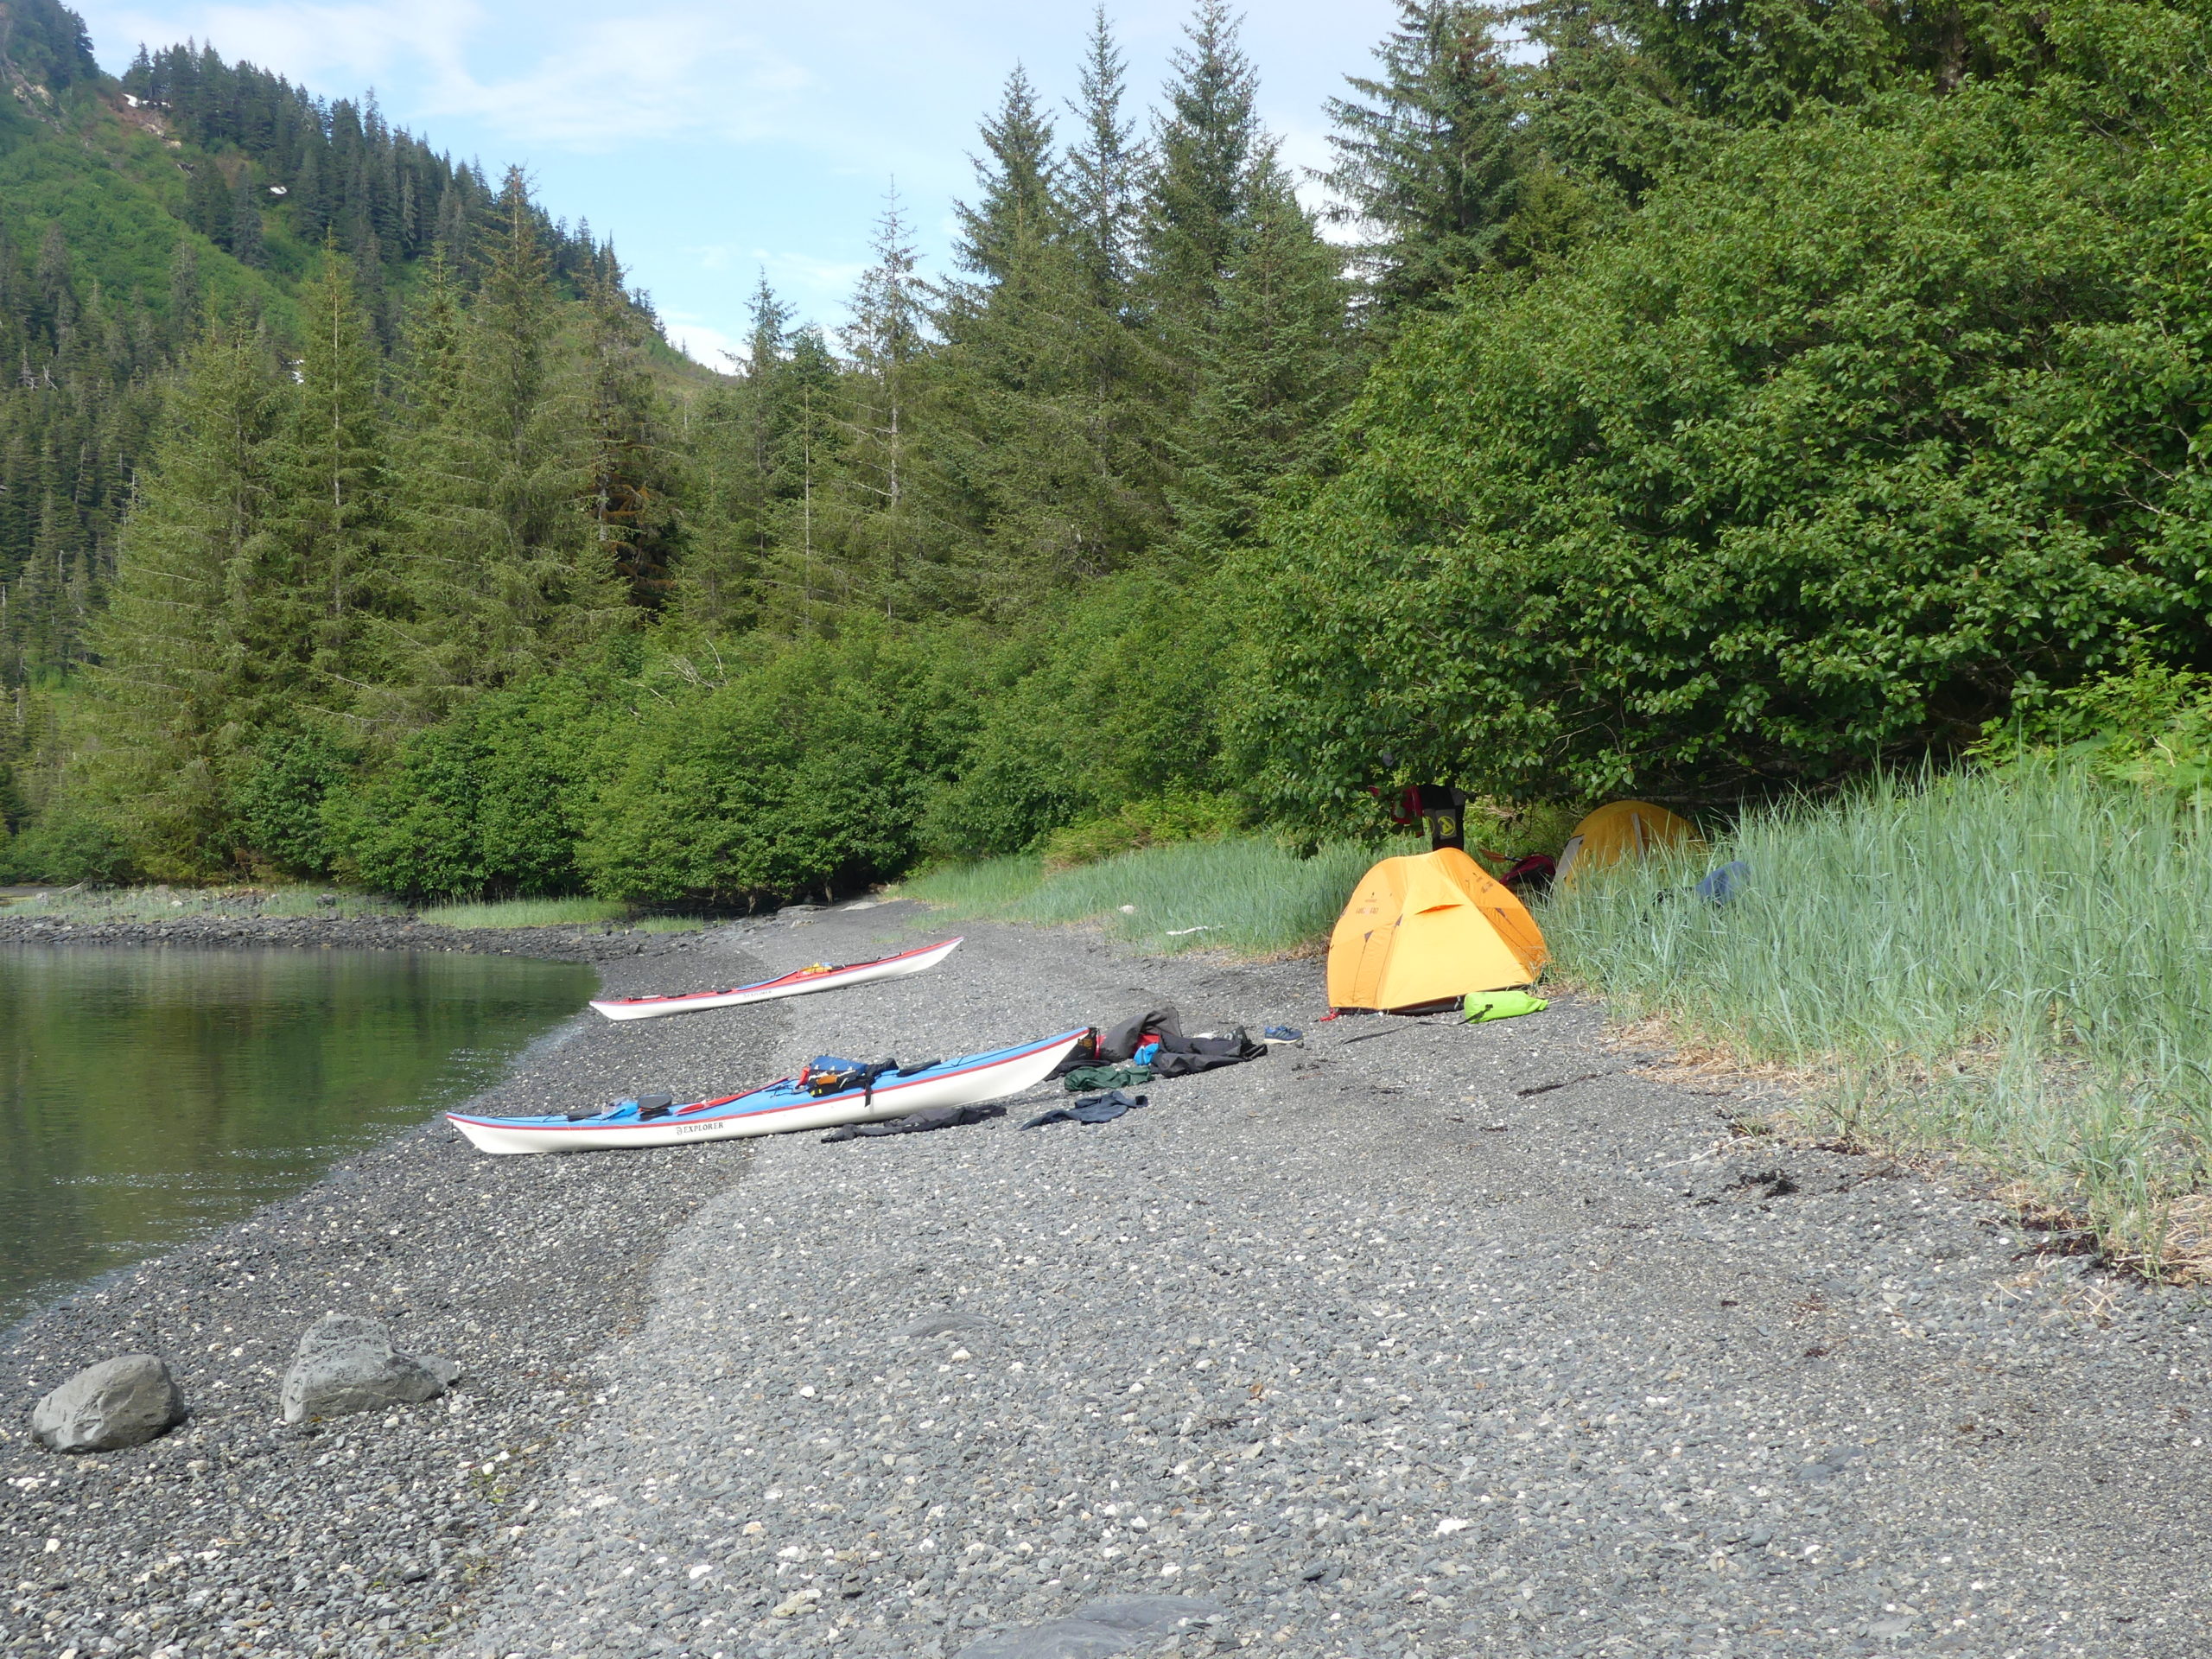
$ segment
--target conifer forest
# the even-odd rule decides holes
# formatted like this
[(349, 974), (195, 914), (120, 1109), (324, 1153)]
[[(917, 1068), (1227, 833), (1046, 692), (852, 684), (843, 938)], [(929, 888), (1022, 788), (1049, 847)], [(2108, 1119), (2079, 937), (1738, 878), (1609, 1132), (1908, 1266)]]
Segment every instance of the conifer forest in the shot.
[(886, 880), (925, 861), (1018, 852), (1084, 823), (1139, 841), (1265, 826), (1303, 840), (1380, 828), (1379, 798), (1421, 782), (1526, 803), (1637, 792), (1693, 804), (1824, 788), (1880, 764), (1960, 752), (2036, 699), (2120, 670), (2212, 668), (2212, 10), (2201, 0), (1876, 4), (1857, 0), (1412, 0), (1331, 106), (1334, 167), (1299, 176), (1255, 113), (1258, 75), (1225, 0), (1198, 0), (1165, 86), (1133, 86), (1105, 10), (1072, 35), (1079, 95), (1047, 101), (1018, 68), (980, 121), (952, 270), (922, 268), (905, 202), (888, 195), (846, 321), (827, 330), (760, 283), (743, 352), (714, 370), (675, 353), (610, 245), (543, 213), (519, 171), (486, 175), (383, 118), (194, 45), (143, 51), (118, 79), (98, 70), (79, 20), (53, 0), (0, 0), (0, 875), (41, 881), (333, 880), (411, 898), (590, 893), (645, 904), (749, 905)]

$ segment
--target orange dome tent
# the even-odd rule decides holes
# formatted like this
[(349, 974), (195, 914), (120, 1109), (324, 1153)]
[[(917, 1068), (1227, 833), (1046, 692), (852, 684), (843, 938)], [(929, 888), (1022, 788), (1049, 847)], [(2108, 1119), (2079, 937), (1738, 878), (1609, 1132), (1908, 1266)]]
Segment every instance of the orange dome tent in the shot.
[(1426, 855), (1394, 857), (1379, 861), (1363, 877), (1334, 928), (1329, 953), (1328, 992), (1331, 1004), (1338, 1008), (1400, 1010), (1456, 1001), (1468, 993), (1523, 986), (1535, 981), (1548, 955), (1540, 931), (1524, 905), (1460, 849), (1447, 848)]
[(1640, 860), (1658, 848), (1695, 843), (1700, 839), (1689, 822), (1667, 809), (1644, 802), (1631, 800), (1611, 803), (1591, 812), (1575, 828), (1558, 861), (1555, 879), (1563, 885), (1579, 872), (1603, 868), (1626, 860)]

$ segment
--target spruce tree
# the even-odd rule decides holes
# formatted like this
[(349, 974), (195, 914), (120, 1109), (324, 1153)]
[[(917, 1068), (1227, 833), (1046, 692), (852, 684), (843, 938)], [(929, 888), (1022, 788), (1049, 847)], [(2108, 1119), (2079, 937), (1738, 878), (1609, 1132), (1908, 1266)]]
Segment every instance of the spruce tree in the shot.
[(1232, 262), (1256, 174), (1273, 168), (1255, 109), (1256, 74), (1238, 42), (1238, 22), (1224, 0), (1200, 0), (1186, 31), (1188, 44), (1173, 54), (1174, 75), (1166, 89), (1166, 109), (1156, 117), (1152, 161), (1145, 182), (1142, 237), (1146, 282), (1154, 307), (1172, 323), (1185, 324), (1213, 303), (1213, 283)]
[(400, 401), (405, 419), (418, 431), (434, 429), (451, 413), (460, 385), (463, 340), (464, 297), (459, 276), (441, 246), (425, 261), (420, 283), (406, 314), (399, 353)]
[(591, 483), (589, 439), (571, 365), (563, 359), (545, 249), (520, 169), (509, 170), (499, 202), (497, 236), (489, 240), (481, 283), (466, 312), (450, 408), (412, 442), (409, 461), (410, 649), (401, 683), (417, 712), (434, 713), (478, 689), (496, 686), (558, 663), (588, 640), (618, 626), (624, 609), (613, 569), (601, 562), (584, 505)]
[(191, 353), (168, 405), (164, 432), (125, 530), (109, 607), (95, 628), (89, 783), (130, 833), (140, 867), (156, 877), (193, 877), (228, 864), (234, 851), (227, 798), (238, 767), (259, 732), (284, 717), (300, 687), (295, 570), (272, 522), (274, 446), (285, 411), (287, 383), (264, 340), (218, 327)]
[[(917, 420), (927, 346), (917, 252), (894, 187), (875, 232), (874, 262), (860, 282), (845, 337), (851, 358), (845, 441), (841, 459), (842, 501), (848, 520), (843, 537), (855, 582), (869, 606), (894, 617), (942, 605), (949, 597), (940, 588), (916, 476), (921, 464)], [(1001, 241), (996, 224), (988, 232), (1001, 256), (1011, 257), (1023, 232)], [(1016, 226), (1026, 213), (1008, 198), (1001, 200)], [(1039, 171), (1033, 176), (1041, 191), (1046, 175)]]
[(1328, 246), (1301, 206), (1256, 113), (1256, 79), (1223, 0), (1200, 0), (1156, 128), (1154, 162), (1147, 181), (1143, 281), (1163, 348), (1177, 367), (1166, 404), (1170, 429), (1166, 448), (1180, 478), (1168, 491), (1179, 515), (1178, 544), (1185, 558), (1208, 558), (1249, 529), (1259, 495), (1273, 478), (1300, 463), (1322, 421), (1341, 399), (1345, 297), (1341, 256)]
[(199, 328), (205, 297), (197, 248), (189, 237), (180, 236), (174, 246), (169, 264), (168, 300), (164, 319), (165, 343), (178, 352), (194, 337)]
[(855, 587), (836, 487), (849, 425), (844, 378), (820, 330), (808, 327), (797, 333), (772, 383), (772, 421), (767, 432), (766, 471), (771, 493), (764, 517), (766, 553), (758, 575), (761, 624), (773, 632), (790, 636), (833, 631), (836, 614), (854, 601)]
[[(1077, 141), (1053, 177), (1065, 193), (1056, 211), (1023, 222), (979, 281), (944, 289), (935, 321), (945, 341), (932, 366), (931, 442), (943, 515), (960, 523), (972, 548), (969, 601), (995, 608), (1036, 604), (1077, 581), (1123, 568), (1140, 558), (1166, 528), (1159, 407), (1173, 377), (1137, 303), (1131, 259), (1137, 162), (1123, 115), (1122, 58), (1102, 12), (1096, 15), (1083, 76)], [(986, 145), (1007, 125), (1004, 106), (986, 126)]]
[(1016, 247), (1024, 242), (1047, 240), (1058, 232), (1060, 217), (1053, 130), (1024, 70), (1018, 65), (1007, 79), (998, 112), (983, 121), (980, 135), (987, 156), (972, 160), (980, 189), (975, 205), (956, 204), (956, 256), (963, 268), (992, 281), (1005, 276)]
[(227, 245), (233, 257), (241, 264), (257, 269), (267, 264), (261, 209), (260, 191), (250, 167), (241, 167), (233, 186), (227, 222)]
[(634, 606), (658, 610), (670, 596), (680, 525), (674, 451), (645, 360), (646, 325), (623, 288), (620, 270), (610, 246), (590, 271), (586, 291), (584, 415), (590, 449), (588, 504), (598, 568), (615, 573)]
[(1136, 563), (1165, 528), (1156, 398), (1167, 367), (1146, 334), (1100, 301), (1077, 247), (1065, 240), (1024, 245), (1001, 283), (938, 315), (948, 340), (933, 365), (931, 450), (944, 512), (957, 520), (976, 552), (969, 586), (986, 609), (1024, 608), (1064, 594), (1070, 585)]
[(775, 294), (763, 270), (752, 299), (747, 347), (741, 359), (732, 359), (735, 374), (702, 397), (694, 425), (697, 493), (687, 553), (677, 576), (679, 618), (684, 624), (711, 634), (736, 632), (758, 621), (761, 606), (761, 580), (772, 542), (777, 459), (785, 418), (785, 367), (793, 311)]
[(1069, 149), (1065, 161), (1065, 215), (1069, 234), (1101, 304), (1118, 311), (1127, 304), (1138, 206), (1138, 178), (1143, 158), (1135, 142), (1135, 126), (1121, 112), (1126, 92), (1125, 60), (1114, 37), (1103, 3), (1097, 6), (1079, 78), (1079, 98), (1070, 108), (1080, 124), (1080, 137)]
[(1377, 49), (1381, 76), (1347, 78), (1357, 99), (1330, 99), (1337, 164), (1325, 177), (1343, 204), (1338, 217), (1364, 232), (1362, 257), (1372, 291), (1385, 312), (1435, 303), (1468, 275), (1498, 260), (1516, 196), (1522, 90), (1497, 39), (1497, 14), (1491, 6), (1465, 0), (1402, 0), (1399, 24)]
[(1216, 285), (1217, 303), (1193, 337), (1194, 397), (1173, 442), (1179, 472), (1173, 499), (1179, 518), (1178, 547), (1185, 559), (1205, 563), (1253, 531), (1264, 493), (1277, 478), (1313, 465), (1325, 442), (1328, 422), (1351, 392), (1354, 365), (1347, 337), (1348, 289), (1341, 253), (1325, 240), (1285, 179), (1278, 175), (1257, 184), (1240, 231), (1234, 263)]
[(188, 186), (185, 221), (219, 248), (228, 251), (231, 245), (233, 213), (233, 192), (213, 159), (203, 156), (194, 167)]
[(359, 304), (349, 262), (331, 245), (299, 296), (302, 349), (289, 419), (275, 448), (274, 479), (281, 507), (280, 528), (297, 576), (302, 639), (315, 704), (330, 711), (350, 710), (389, 646), (378, 628), (397, 600), (388, 568), (388, 492), (386, 435), (378, 359), (368, 319)]

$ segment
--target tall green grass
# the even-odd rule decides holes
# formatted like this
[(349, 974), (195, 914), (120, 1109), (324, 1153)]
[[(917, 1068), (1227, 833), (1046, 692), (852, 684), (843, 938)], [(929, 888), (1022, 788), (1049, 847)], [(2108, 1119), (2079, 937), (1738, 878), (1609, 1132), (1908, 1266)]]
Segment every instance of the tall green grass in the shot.
[(632, 913), (630, 906), (620, 901), (578, 898), (552, 898), (494, 901), (465, 902), (425, 907), (417, 913), (423, 922), (462, 930), (519, 928), (563, 925), (599, 925), (626, 921)]
[(1279, 955), (1310, 947), (1325, 937), (1361, 874), (1381, 855), (1404, 849), (1347, 842), (1329, 844), (1306, 858), (1271, 841), (1242, 838), (1154, 846), (1071, 870), (1048, 874), (1036, 857), (1012, 858), (945, 868), (908, 880), (899, 893), (963, 915), (1041, 924), (1097, 923), (1110, 935), (1160, 954), (1214, 948), (1249, 957)]
[[(1884, 779), (1839, 802), (1751, 816), (1724, 842), (1643, 866), (1597, 874), (1553, 901), (1541, 916), (1559, 971), (1606, 994), (1622, 1014), (1664, 1014), (1677, 1033), (1751, 1058), (1814, 1068), (1834, 1080), (1808, 1109), (1828, 1132), (1868, 1143), (1964, 1151), (1996, 1172), (2026, 1182), (2041, 1200), (2084, 1217), (2108, 1252), (2157, 1269), (2177, 1257), (2176, 1219), (2207, 1186), (2212, 1155), (2212, 845), (2204, 812), (2094, 778), (2081, 766), (2037, 760), (2004, 769), (1906, 782)], [(1732, 857), (1750, 864), (1751, 880), (1725, 906), (1697, 899), (1687, 890), (1700, 873)]]

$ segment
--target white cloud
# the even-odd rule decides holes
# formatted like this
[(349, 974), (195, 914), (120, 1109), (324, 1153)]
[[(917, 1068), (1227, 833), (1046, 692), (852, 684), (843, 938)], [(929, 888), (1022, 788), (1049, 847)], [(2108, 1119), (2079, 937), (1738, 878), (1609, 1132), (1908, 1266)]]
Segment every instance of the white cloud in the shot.
[[(547, 205), (614, 237), (626, 264), (703, 361), (742, 329), (759, 268), (804, 319), (836, 326), (861, 271), (885, 186), (895, 175), (930, 268), (944, 270), (953, 234), (950, 202), (969, 194), (977, 124), (1017, 60), (1025, 63), (1063, 128), (1090, 8), (1085, 0), (846, 0), (836, 10), (776, 0), (71, 0), (85, 13), (105, 65), (120, 70), (139, 41), (156, 47), (193, 37), (336, 98), (378, 88), (388, 117), (441, 148), (491, 167), (522, 161)], [(1290, 166), (1326, 166), (1325, 99), (1360, 72), (1397, 10), (1395, 0), (1246, 0), (1245, 43), (1261, 71), (1262, 109)], [(1141, 120), (1190, 15), (1192, 0), (1108, 0), (1130, 61), (1130, 117)]]
[(786, 132), (798, 101), (817, 85), (812, 73), (750, 31), (732, 27), (725, 13), (676, 8), (652, 13), (563, 20), (536, 59), (515, 73), (484, 78), (456, 65), (426, 87), (423, 102), (427, 114), (464, 114), (518, 142), (579, 151), (606, 151), (638, 143), (707, 137), (747, 143)]
[(731, 366), (730, 358), (741, 355), (739, 340), (721, 329), (701, 320), (664, 315), (661, 320), (670, 343), (694, 361), (720, 371), (728, 372)]
[(229, 56), (256, 61), (322, 91), (356, 92), (371, 82), (407, 82), (410, 122), (461, 115), (517, 143), (589, 153), (690, 136), (749, 142), (788, 132), (796, 101), (817, 86), (813, 73), (741, 22), (735, 8), (676, 4), (610, 16), (604, 9), (554, 5), (522, 16), (511, 7), (494, 12), (474, 0), (397, 0), (390, 5), (324, 4), (282, 0), (274, 4), (199, 4), (168, 12), (90, 7), (99, 35), (112, 46), (125, 39), (164, 43), (189, 33)]
[(213, 4), (149, 10), (136, 5), (105, 6), (94, 0), (81, 6), (105, 58), (118, 64), (140, 42), (157, 48), (190, 36), (229, 56), (261, 64), (325, 94), (351, 95), (403, 72), (459, 73), (470, 38), (485, 29), (486, 15), (475, 0), (394, 0), (384, 4), (317, 4), (283, 0), (270, 4)]

